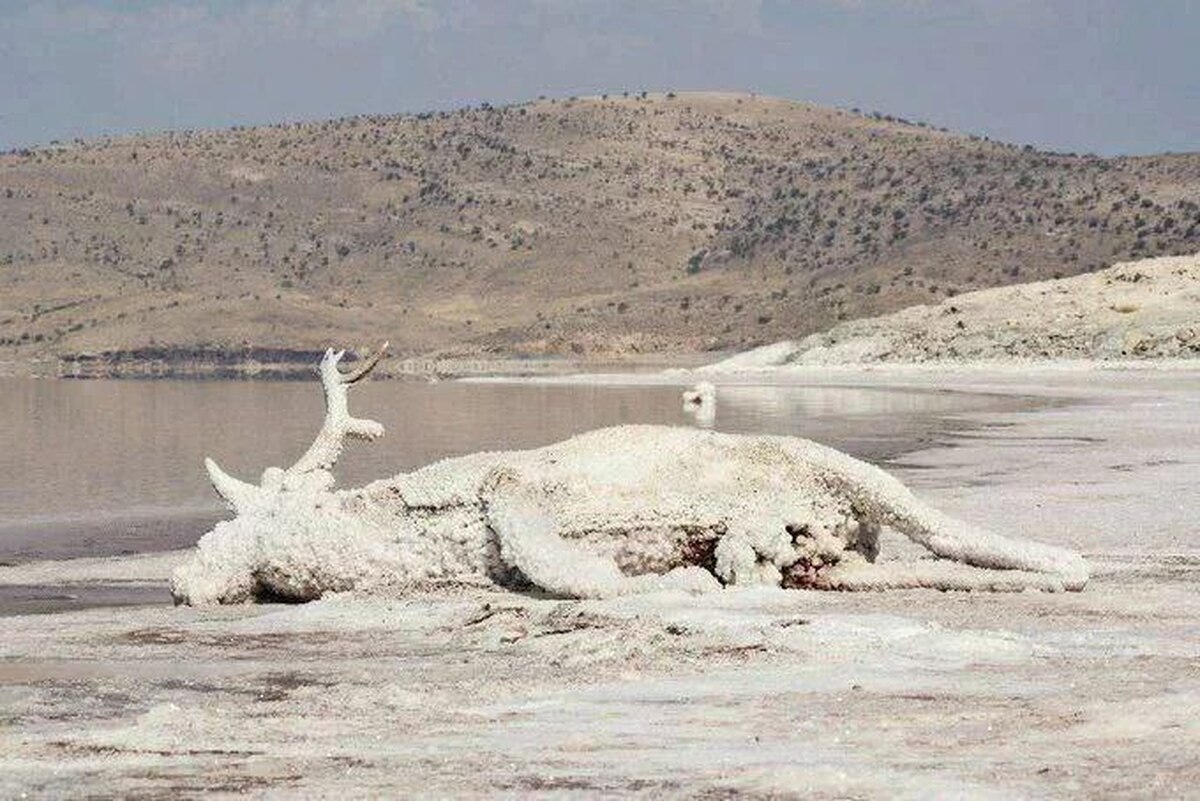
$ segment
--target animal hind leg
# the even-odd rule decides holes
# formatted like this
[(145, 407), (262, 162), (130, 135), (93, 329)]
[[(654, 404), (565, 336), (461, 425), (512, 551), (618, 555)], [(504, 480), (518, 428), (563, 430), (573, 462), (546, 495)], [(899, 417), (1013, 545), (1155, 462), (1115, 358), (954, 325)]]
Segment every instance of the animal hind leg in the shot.
[(508, 565), (517, 569), (533, 584), (555, 595), (578, 598), (602, 598), (672, 589), (700, 593), (720, 586), (710, 572), (698, 567), (677, 568), (665, 574), (630, 576), (624, 575), (613, 560), (570, 543), (559, 535), (554, 517), (539, 500), (536, 488), (522, 484), (516, 478), (506, 477), (487, 494), (486, 515), (488, 523), (498, 539), (501, 559)]
[[(834, 450), (818, 446), (810, 446), (806, 456), (826, 471), (826, 478), (851, 500), (864, 517), (877, 523), (890, 526), (939, 557), (994, 571), (1012, 571), (1012, 580), (1035, 573), (1052, 577), (1056, 586), (1073, 591), (1082, 590), (1088, 581), (1089, 567), (1081, 556), (1067, 549), (1026, 540), (1004, 537), (968, 524), (943, 513), (918, 500), (903, 484), (884, 471)], [(1028, 586), (1042, 586), (1046, 579), (1030, 580)], [(981, 575), (980, 584), (985, 587), (990, 579)]]
[(853, 591), (864, 591), (898, 589), (935, 589), (947, 591), (970, 591), (1015, 592), (1030, 589), (1052, 592), (1067, 590), (1063, 578), (1055, 574), (1021, 570), (979, 568), (944, 559), (872, 563), (865, 560), (852, 560), (848, 559), (819, 573), (809, 586), (818, 589)]
[[(961, 562), (992, 573), (1005, 571), (1024, 576), (1041, 575), (1042, 581), (1029, 581), (1029, 587), (1042, 586), (1048, 579), (1053, 587), (1075, 591), (1082, 590), (1089, 579), (1089, 568), (1081, 556), (1066, 549), (1031, 541), (1007, 538), (968, 524), (914, 500), (899, 511), (892, 523), (897, 530), (941, 557)], [(981, 581), (986, 582), (988, 577), (982, 576)]]

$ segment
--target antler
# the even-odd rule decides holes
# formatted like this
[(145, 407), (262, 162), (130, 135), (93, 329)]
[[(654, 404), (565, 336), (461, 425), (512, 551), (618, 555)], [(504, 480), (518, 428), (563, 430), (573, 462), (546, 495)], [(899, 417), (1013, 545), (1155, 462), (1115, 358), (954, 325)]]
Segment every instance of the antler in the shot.
[(211, 483), (216, 492), (220, 495), (233, 510), (240, 515), (248, 513), (262, 503), (263, 492), (260, 487), (244, 482), (225, 473), (213, 459), (205, 458), (205, 466)]
[[(348, 373), (343, 373), (337, 368), (346, 351), (327, 350), (319, 366), (327, 407), (324, 423), (312, 445), (296, 463), (285, 471), (270, 467), (264, 472), (261, 486), (255, 486), (229, 476), (211, 459), (205, 459), (205, 465), (212, 485), (218, 494), (239, 514), (247, 513), (264, 502), (264, 493), (285, 486), (294, 487), (301, 479), (318, 470), (331, 470), (341, 453), (345, 436), (372, 440), (384, 435), (383, 426), (375, 421), (350, 417), (348, 410), (348, 388), (368, 375), (379, 362), (388, 347), (385, 341), (379, 349)], [(319, 478), (322, 484), (333, 483), (329, 475)]]
[(320, 364), (320, 373), (326, 401), (326, 414), (323, 425), (309, 449), (296, 463), (285, 471), (284, 479), (302, 476), (317, 470), (330, 470), (335, 465), (344, 445), (344, 438), (348, 436), (366, 440), (373, 440), (385, 434), (382, 424), (372, 420), (355, 418), (348, 413), (348, 387), (366, 377), (380, 361), (388, 346), (387, 341), (360, 365), (347, 373), (342, 373), (337, 367), (346, 351), (327, 350)]

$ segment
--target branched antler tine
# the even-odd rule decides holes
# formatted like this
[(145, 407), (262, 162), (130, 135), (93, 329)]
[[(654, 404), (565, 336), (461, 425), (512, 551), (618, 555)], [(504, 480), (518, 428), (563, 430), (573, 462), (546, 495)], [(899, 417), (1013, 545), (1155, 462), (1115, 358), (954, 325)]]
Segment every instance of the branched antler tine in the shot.
[(337, 366), (346, 351), (327, 350), (320, 364), (320, 373), (326, 401), (326, 412), (324, 422), (313, 443), (301, 458), (285, 472), (285, 476), (298, 476), (318, 470), (330, 470), (335, 465), (343, 447), (345, 437), (349, 436), (368, 440), (378, 438), (384, 433), (382, 425), (374, 421), (351, 417), (348, 408), (348, 387), (366, 376), (382, 357), (386, 343), (360, 367), (344, 375)]
[(344, 384), (353, 384), (365, 377), (372, 371), (382, 358), (389, 346), (389, 342), (385, 341), (384, 343), (359, 365), (347, 372), (341, 374), (341, 379)]
[(258, 487), (234, 478), (221, 469), (217, 463), (212, 458), (205, 458), (205, 466), (212, 485), (215, 490), (230, 507), (239, 513), (244, 513), (261, 500), (262, 490)]

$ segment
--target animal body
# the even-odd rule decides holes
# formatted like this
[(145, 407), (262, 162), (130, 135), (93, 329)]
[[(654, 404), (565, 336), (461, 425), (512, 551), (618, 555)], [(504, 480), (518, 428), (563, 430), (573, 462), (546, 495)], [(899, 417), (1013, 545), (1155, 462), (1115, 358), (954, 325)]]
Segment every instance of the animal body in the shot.
[[(378, 423), (349, 416), (347, 389), (369, 374), (383, 350), (348, 375), (338, 368), (342, 353), (327, 352), (319, 368), (328, 406), (325, 421), (311, 448), (290, 469), (268, 468), (258, 486), (232, 478), (209, 459), (206, 464), (214, 487), (237, 514), (201, 538), (194, 557), (175, 572), (171, 587), (178, 603), (238, 603), (259, 599), (312, 600), (332, 591), (397, 590), (424, 582), (473, 580), (533, 588), (566, 597), (604, 597), (665, 588), (701, 592), (725, 587), (764, 584), (798, 588), (857, 589), (903, 588), (1080, 590), (1087, 583), (1088, 565), (1077, 555), (1061, 548), (998, 536), (953, 519), (924, 504), (888, 473), (833, 449), (795, 437), (733, 435), (690, 428), (632, 425), (598, 430), (541, 449), (460, 456), (355, 489), (335, 490), (332, 472), (346, 437), (374, 439), (384, 432)], [(878, 563), (881, 528), (891, 526), (940, 558)]]

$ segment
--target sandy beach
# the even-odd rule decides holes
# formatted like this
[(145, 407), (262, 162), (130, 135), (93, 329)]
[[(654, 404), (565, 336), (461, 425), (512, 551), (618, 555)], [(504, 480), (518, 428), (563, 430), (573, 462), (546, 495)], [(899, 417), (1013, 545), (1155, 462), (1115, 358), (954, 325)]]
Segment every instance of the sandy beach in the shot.
[[(888, 467), (919, 494), (949, 513), (1000, 532), (1079, 549), (1091, 562), (1094, 580), (1079, 594), (892, 592), (855, 594), (755, 589), (705, 595), (661, 594), (605, 601), (562, 601), (464, 584), (403, 598), (340, 596), (305, 605), (197, 609), (156, 605), (6, 617), (0, 642), (0, 796), (17, 798), (233, 796), (285, 797), (372, 796), (546, 797), (613, 793), (649, 797), (1184, 797), (1200, 782), (1200, 725), (1193, 710), (1200, 707), (1200, 498), (1194, 488), (1200, 456), (1200, 367), (1170, 369), (986, 368), (810, 368), (717, 379), (718, 391), (755, 382), (793, 381), (843, 386), (906, 386), (1043, 398), (1036, 408), (974, 413), (927, 448), (898, 456)], [(160, 589), (184, 552), (0, 567), (4, 587)]]

